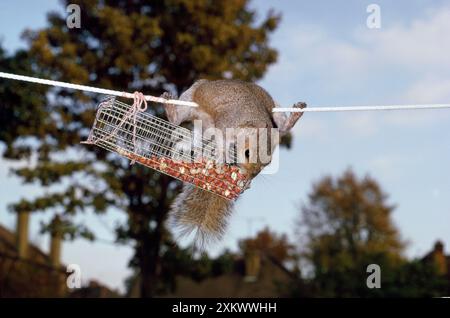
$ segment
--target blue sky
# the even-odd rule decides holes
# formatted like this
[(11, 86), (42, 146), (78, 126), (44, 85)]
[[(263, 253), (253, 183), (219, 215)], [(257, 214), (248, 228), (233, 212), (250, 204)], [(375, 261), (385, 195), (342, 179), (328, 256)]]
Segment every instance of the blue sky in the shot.
[[(305, 101), (311, 106), (332, 106), (421, 103), (450, 103), (450, 6), (443, 1), (270, 1), (257, 0), (252, 5), (262, 13), (273, 7), (284, 15), (281, 24), (271, 38), (272, 45), (279, 50), (279, 60), (259, 83), (282, 105), (287, 107), (298, 101)], [(431, 110), (427, 111), (344, 113), (339, 114), (307, 113), (296, 126), (294, 145), (290, 151), (282, 150), (280, 168), (277, 174), (258, 177), (238, 202), (224, 241), (209, 249), (214, 255), (226, 246), (235, 249), (237, 240), (255, 232), (267, 225), (277, 232), (293, 234), (293, 222), (298, 214), (296, 206), (304, 202), (313, 182), (326, 174), (338, 175), (350, 166), (361, 176), (368, 173), (377, 179), (389, 196), (389, 201), (397, 206), (392, 218), (410, 244), (406, 254), (411, 257), (421, 256), (431, 248), (435, 240), (440, 239), (450, 245), (450, 110)], [(85, 280), (93, 277), (121, 289), (123, 280), (129, 273), (127, 263), (132, 253), (130, 247), (118, 247), (103, 243), (76, 242), (64, 244), (63, 258), (66, 263), (80, 263)], [(35, 1), (17, 0), (0, 2), (0, 37), (6, 47), (11, 51), (24, 45), (18, 37), (25, 27), (37, 28), (45, 25), (45, 13), (52, 9), (61, 9), (57, 1)], [(45, 191), (33, 186), (24, 186), (8, 174), (11, 164), (0, 160), (0, 222), (10, 228), (14, 228), (15, 218), (6, 211), (6, 205), (20, 198), (36, 195)], [(108, 230), (122, 215), (115, 211), (103, 217), (88, 215), (82, 217), (105, 241), (114, 239)], [(381, 29), (368, 29), (366, 25), (366, 8), (372, 2), (381, 7)], [(40, 214), (32, 219), (31, 238), (46, 251), (48, 244), (47, 238), (38, 234), (39, 222), (48, 216)]]

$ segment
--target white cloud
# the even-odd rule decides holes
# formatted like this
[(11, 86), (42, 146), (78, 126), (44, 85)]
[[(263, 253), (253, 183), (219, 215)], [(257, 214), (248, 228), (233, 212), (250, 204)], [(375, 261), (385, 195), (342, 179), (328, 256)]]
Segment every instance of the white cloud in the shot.
[(403, 96), (405, 101), (417, 103), (434, 103), (445, 102), (450, 103), (450, 73), (448, 78), (424, 78), (423, 80), (416, 82), (405, 92)]
[(300, 136), (298, 137), (308, 139), (312, 138), (323, 141), (325, 139), (330, 135), (330, 131), (329, 127), (327, 127), (323, 121), (316, 117), (313, 116), (316, 114), (305, 114), (296, 124), (291, 132), (296, 136)]
[(371, 171), (379, 178), (388, 182), (392, 180), (405, 179), (405, 173), (411, 169), (405, 167), (406, 164), (411, 165), (420, 160), (420, 158), (416, 158), (412, 159), (406, 155), (399, 153), (385, 153), (377, 156), (372, 159), (367, 163)]
[[(336, 91), (351, 94), (361, 94), (360, 88), (368, 93), (379, 91), (381, 96), (392, 82), (401, 84), (400, 91), (389, 96), (384, 95), (379, 99), (394, 102), (416, 102), (427, 103), (448, 101), (450, 94), (450, 41), (447, 40), (450, 33), (450, 8), (428, 11), (423, 17), (412, 20), (409, 24), (385, 25), (380, 29), (376, 30), (360, 27), (354, 30), (349, 39), (335, 38), (317, 25), (299, 25), (282, 30), (276, 44), (281, 53), (278, 63), (271, 68), (267, 77), (268, 87), (279, 85), (279, 79), (286, 79), (287, 85), (317, 83), (314, 85), (323, 85), (324, 95)], [(283, 103), (292, 103), (289, 97), (307, 93), (302, 91), (301, 87), (294, 90), (285, 88), (279, 92)]]
[[(450, 104), (450, 74), (448, 78), (439, 79), (435, 77), (425, 77), (413, 83), (404, 91), (400, 92), (396, 100), (400, 100), (402, 104), (429, 104), (438, 103)], [(439, 110), (418, 110), (408, 111), (406, 114), (404, 111), (385, 114), (383, 122), (392, 125), (423, 127), (450, 120), (450, 110), (446, 109)]]
[(349, 133), (353, 133), (353, 136), (366, 137), (374, 135), (378, 130), (377, 120), (374, 118), (373, 113), (363, 112), (365, 113), (350, 113), (346, 116), (342, 116), (340, 123), (341, 129), (349, 130)]
[(450, 69), (450, 41), (447, 40), (450, 32), (450, 8), (441, 8), (438, 10), (432, 10), (428, 12), (424, 18), (414, 20), (408, 25), (398, 25), (390, 27), (384, 27), (380, 30), (376, 32), (368, 29), (359, 29), (356, 33), (356, 39), (359, 41), (358, 46), (366, 46), (366, 51), (369, 57), (381, 64), (380, 66), (389, 67), (393, 65), (403, 67), (410, 71), (428, 74), (437, 72), (446, 75), (446, 71)]
[[(359, 104), (367, 104), (450, 103), (450, 43), (447, 39), (450, 34), (450, 7), (427, 11), (424, 16), (411, 21), (407, 24), (385, 25), (379, 30), (364, 28), (355, 29), (349, 39), (335, 38), (329, 33), (317, 26), (307, 25), (292, 27), (282, 33), (282, 44), (280, 60), (270, 71), (267, 87), (279, 87), (279, 79), (289, 79), (287, 86), (274, 93), (280, 103), (290, 103), (309, 94), (308, 89), (323, 92), (319, 98), (326, 101), (332, 96), (343, 97), (346, 101), (336, 100), (333, 104), (343, 106), (354, 101)], [(429, 111), (387, 112), (374, 118), (373, 113), (362, 113), (339, 117), (340, 124), (356, 134), (367, 136), (373, 135), (388, 125), (396, 127), (401, 126), (427, 126), (450, 119), (450, 112), (446, 110), (433, 110)], [(326, 133), (326, 127), (320, 126), (319, 120), (305, 120), (297, 128), (304, 134), (322, 135)]]
[(367, 55), (364, 48), (353, 45), (349, 43), (333, 39), (331, 36), (317, 26), (302, 25), (291, 29), (283, 33), (281, 41), (281, 52), (279, 63), (272, 67), (268, 77), (277, 78), (288, 78), (294, 80), (300, 78), (306, 74), (315, 73), (326, 77), (330, 76), (334, 78), (339, 76), (343, 80), (354, 80), (347, 75), (358, 73), (365, 70)]

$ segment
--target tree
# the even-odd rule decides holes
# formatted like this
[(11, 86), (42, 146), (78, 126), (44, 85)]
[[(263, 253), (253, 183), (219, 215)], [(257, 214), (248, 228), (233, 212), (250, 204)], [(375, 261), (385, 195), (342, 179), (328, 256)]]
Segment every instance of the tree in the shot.
[(290, 281), (274, 281), (277, 287), (277, 291), (281, 297), (310, 297), (309, 286), (306, 285), (301, 273), (299, 259), (299, 254), (295, 245), (290, 242), (286, 234), (276, 234), (267, 227), (257, 233), (256, 236), (244, 239), (239, 242), (240, 252), (246, 259), (246, 266), (249, 266), (250, 272), (260, 267), (253, 262), (255, 255), (258, 259), (261, 257), (268, 260), (286, 273), (290, 277)]
[(335, 178), (328, 176), (315, 183), (311, 192), (308, 196), (308, 203), (301, 206), (301, 215), (298, 226), (303, 252), (313, 269), (314, 282), (319, 296), (347, 296), (360, 294), (360, 290), (366, 290), (367, 266), (372, 263), (378, 264), (385, 269), (400, 264), (402, 259), (402, 252), (405, 245), (392, 221), (391, 217), (394, 207), (386, 202), (387, 198), (376, 181), (368, 176), (361, 179), (357, 178), (351, 170), (347, 170), (342, 176)]
[(268, 227), (258, 232), (254, 238), (249, 238), (239, 241), (239, 247), (243, 254), (250, 250), (260, 252), (282, 264), (291, 261), (296, 261), (297, 257), (294, 245), (289, 242), (287, 237), (285, 234), (279, 235), (270, 231)]
[[(32, 137), (41, 139), (48, 135), (54, 134), (57, 129), (56, 124), (52, 122), (48, 116), (48, 109), (45, 107), (47, 87), (34, 87), (31, 85), (13, 81), (1, 81), (0, 88), (0, 95), (2, 98), (0, 102), (0, 140), (6, 147), (3, 153), (4, 158), (11, 160), (29, 159), (33, 151), (32, 145), (24, 139)], [(32, 72), (32, 60), (26, 51), (19, 51), (10, 57), (0, 45), (0, 70), (15, 73), (28, 73)], [(42, 147), (38, 155), (45, 157), (45, 147)]]
[[(23, 70), (23, 73), (35, 73), (47, 78), (127, 91), (139, 90), (149, 94), (158, 95), (167, 90), (178, 95), (197, 79), (230, 77), (251, 81), (261, 78), (268, 66), (276, 60), (276, 51), (268, 46), (268, 35), (278, 26), (279, 16), (272, 12), (259, 24), (255, 25), (256, 13), (248, 8), (248, 0), (222, 1), (218, 2), (178, 0), (155, 1), (147, 4), (123, 0), (102, 1), (80, 0), (81, 14), (81, 28), (68, 29), (65, 17), (58, 13), (48, 14), (48, 27), (34, 31), (28, 30), (24, 35), (29, 44), (29, 56), (36, 60), (31, 69)], [(87, 138), (88, 129), (93, 123), (95, 105), (99, 97), (91, 95), (52, 89), (46, 102), (41, 100), (32, 105), (40, 105), (48, 110), (45, 120), (38, 123), (34, 151), (41, 154), (34, 165), (26, 164), (15, 173), (26, 182), (34, 182), (49, 188), (47, 194), (34, 200), (24, 199), (11, 207), (16, 211), (49, 211), (66, 215), (66, 220), (84, 210), (103, 214), (111, 207), (115, 207), (127, 214), (128, 222), (117, 228), (118, 242), (133, 241), (135, 250), (131, 265), (138, 268), (141, 279), (141, 297), (151, 297), (158, 291), (158, 276), (161, 271), (161, 255), (174, 246), (164, 223), (170, 203), (176, 192), (180, 182), (138, 165), (130, 166), (128, 161), (95, 147), (80, 146), (79, 142)], [(91, 236), (87, 228), (72, 226), (72, 236), (80, 235)], [(160, 107), (152, 107), (155, 114), (162, 115)], [(15, 114), (9, 114), (5, 121), (16, 120)], [(27, 109), (31, 104), (24, 100), (20, 107)], [(20, 149), (11, 141), (7, 141), (14, 151)], [(64, 6), (74, 1), (63, 1)], [(40, 88), (34, 87), (28, 91), (35, 91)], [(58, 190), (51, 186), (58, 184)]]

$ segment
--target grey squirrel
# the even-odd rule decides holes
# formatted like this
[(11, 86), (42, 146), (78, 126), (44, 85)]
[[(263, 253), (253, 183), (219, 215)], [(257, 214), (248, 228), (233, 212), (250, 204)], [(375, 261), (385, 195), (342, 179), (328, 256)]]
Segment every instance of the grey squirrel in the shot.
[[(303, 112), (295, 112), (288, 115), (281, 112), (272, 112), (273, 107), (278, 107), (271, 96), (262, 88), (255, 84), (238, 80), (198, 80), (180, 96), (179, 100), (196, 102), (198, 107), (181, 106), (170, 104), (164, 104), (167, 117), (170, 122), (176, 125), (187, 122), (201, 119), (204, 130), (211, 127), (215, 127), (221, 130), (228, 128), (278, 128), (280, 136), (287, 134), (301, 116)], [(232, 212), (234, 202), (198, 188), (190, 184), (185, 184), (182, 191), (175, 199), (169, 213), (169, 219), (180, 231), (181, 236), (192, 232), (196, 233), (196, 244), (200, 245), (221, 238), (226, 228), (228, 218)], [(259, 162), (245, 163), (238, 164), (253, 178), (266, 166)], [(174, 99), (175, 97), (169, 93), (163, 93), (162, 98)], [(292, 107), (306, 108), (306, 103), (297, 103)], [(247, 149), (244, 154), (248, 155)]]

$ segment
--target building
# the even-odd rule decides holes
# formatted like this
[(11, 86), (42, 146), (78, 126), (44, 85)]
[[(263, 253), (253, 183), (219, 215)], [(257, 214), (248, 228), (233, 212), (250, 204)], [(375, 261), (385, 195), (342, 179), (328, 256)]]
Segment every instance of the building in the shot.
[(245, 257), (236, 259), (234, 271), (220, 276), (208, 278), (198, 283), (190, 278), (181, 276), (177, 278), (176, 284), (177, 286), (176, 291), (167, 297), (208, 297), (231, 298), (235, 297), (240, 298), (276, 298), (284, 295), (285, 291), (281, 286), (286, 286), (290, 283), (298, 279), (298, 275), (290, 271), (281, 263), (274, 258), (262, 252), (248, 253)]
[(66, 279), (70, 273), (66, 273), (66, 266), (61, 263), (61, 255), (63, 236), (61, 229), (61, 221), (58, 216), (53, 219), (49, 253), (45, 253), (38, 247), (28, 240), (29, 213), (18, 213), (15, 233), (0, 225), (0, 298), (9, 297), (62, 297), (85, 298), (116, 297), (121, 295), (117, 292), (111, 290), (97, 281), (91, 281), (85, 286), (79, 289), (69, 290), (66, 284)]
[[(56, 231), (51, 234), (50, 249), (50, 254), (44, 253), (40, 248), (28, 241), (29, 213), (22, 212), (17, 215), (16, 229), (15, 233), (0, 225), (0, 297), (63, 297), (67, 295), (65, 269), (60, 263), (62, 235)], [(55, 226), (59, 221), (58, 217), (55, 217), (53, 221)]]
[[(270, 298), (284, 296), (286, 291), (284, 287), (299, 279), (299, 275), (289, 270), (280, 262), (275, 258), (270, 256), (266, 253), (256, 250), (243, 256), (235, 256), (233, 263), (233, 269), (229, 272), (199, 280), (183, 275), (177, 275), (175, 278), (175, 287), (173, 291), (167, 294), (158, 295), (162, 297), (185, 298)], [(139, 297), (140, 278), (139, 274), (133, 281), (127, 297)]]
[(436, 266), (438, 273), (447, 277), (450, 283), (450, 255), (445, 255), (444, 245), (442, 241), (437, 241), (434, 246), (433, 250), (426, 254), (422, 259), (423, 262), (433, 264)]

